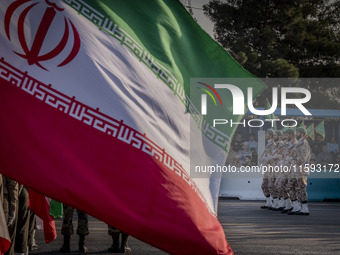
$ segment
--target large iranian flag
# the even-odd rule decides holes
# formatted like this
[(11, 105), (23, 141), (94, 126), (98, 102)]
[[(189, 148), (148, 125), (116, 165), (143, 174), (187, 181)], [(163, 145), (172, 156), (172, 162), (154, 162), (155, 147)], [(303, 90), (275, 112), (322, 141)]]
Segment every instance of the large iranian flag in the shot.
[[(188, 96), (191, 77), (252, 77), (243, 69), (195, 23), (180, 2), (172, 0), (157, 1), (123, 0), (119, 1), (47, 0), (0, 0), (0, 172), (47, 196), (85, 211), (97, 218), (163, 250), (173, 254), (233, 254), (216, 215), (216, 210), (219, 178), (190, 178), (190, 139), (195, 136), (195, 152), (201, 153), (200, 160), (208, 164), (223, 164), (234, 128), (223, 132), (208, 125), (190, 127), (193, 108)], [(261, 84), (254, 88), (255, 96), (264, 88)], [(230, 104), (225, 106), (230, 115)]]

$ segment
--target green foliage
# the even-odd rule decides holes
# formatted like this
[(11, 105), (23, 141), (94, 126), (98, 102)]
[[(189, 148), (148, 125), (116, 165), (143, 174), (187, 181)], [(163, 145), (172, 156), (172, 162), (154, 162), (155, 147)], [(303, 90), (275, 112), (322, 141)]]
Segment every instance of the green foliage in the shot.
[[(214, 33), (215, 39), (232, 54), (235, 59), (249, 71), (259, 77), (301, 78), (324, 77), (340, 78), (340, 0), (222, 0), (211, 0), (208, 4), (203, 6), (205, 14), (215, 23)], [(299, 84), (299, 86), (305, 87), (312, 92), (312, 99), (306, 106), (316, 108), (338, 109), (340, 105), (340, 86), (327, 83), (320, 86), (313, 84)], [(269, 88), (256, 99), (259, 106), (264, 103), (266, 98), (271, 98), (271, 89)]]
[(232, 53), (236, 60), (252, 73), (260, 77), (340, 77), (340, 20), (339, 16), (340, 10), (340, 1), (320, 0), (265, 0), (261, 1), (255, 0), (211, 0), (204, 8), (205, 13), (215, 24), (215, 38), (220, 44)]
[(262, 64), (262, 68), (261, 72), (265, 75), (272, 77), (285, 77), (298, 78), (299, 76), (299, 69), (292, 64), (290, 64), (287, 60), (280, 58), (273, 61), (269, 60), (264, 60)]

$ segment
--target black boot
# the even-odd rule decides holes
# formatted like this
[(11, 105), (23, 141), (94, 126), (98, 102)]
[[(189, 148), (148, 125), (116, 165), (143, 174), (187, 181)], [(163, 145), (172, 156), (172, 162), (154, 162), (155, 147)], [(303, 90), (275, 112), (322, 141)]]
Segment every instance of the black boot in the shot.
[(286, 214), (290, 212), (290, 210), (291, 212), (293, 208), (289, 209), (286, 209), (285, 211), (285, 209), (281, 211), (282, 214)]
[(85, 244), (85, 235), (79, 235), (79, 252), (82, 253), (87, 253), (88, 249)]
[(131, 252), (131, 248), (128, 247), (128, 241), (129, 235), (125, 233), (121, 232), (122, 234), (121, 246), (119, 250), (119, 252), (123, 253), (127, 253)]
[(64, 235), (64, 242), (61, 248), (60, 247), (60, 252), (63, 253), (70, 253), (70, 240), (71, 236), (69, 235)]
[(113, 253), (118, 253), (119, 251), (119, 232), (115, 232), (112, 234), (112, 238), (113, 242), (112, 245), (108, 248), (108, 252)]

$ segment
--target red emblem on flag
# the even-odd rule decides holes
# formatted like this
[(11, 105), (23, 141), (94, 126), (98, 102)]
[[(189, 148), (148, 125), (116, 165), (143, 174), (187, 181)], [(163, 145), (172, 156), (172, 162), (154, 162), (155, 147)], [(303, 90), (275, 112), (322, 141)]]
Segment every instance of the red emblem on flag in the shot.
[[(36, 32), (32, 43), (29, 49), (25, 36), (24, 27), (24, 23), (27, 15), (39, 2), (32, 3), (22, 10), (19, 16), (17, 26), (18, 37), (23, 53), (14, 52), (19, 56), (27, 60), (29, 66), (34, 64), (45, 70), (48, 70), (39, 63), (42, 61), (46, 61), (54, 58), (64, 51), (70, 36), (70, 27), (74, 36), (73, 45), (71, 50), (67, 56), (58, 66), (58, 67), (66, 65), (73, 60), (79, 51), (80, 47), (80, 40), (79, 35), (75, 27), (71, 21), (64, 16), (64, 22), (65, 26), (63, 35), (60, 39), (59, 43), (53, 49), (49, 49), (48, 53), (41, 53), (41, 49), (48, 33), (48, 31), (53, 22), (56, 15), (62, 15), (63, 9), (50, 0), (45, 0), (47, 7)], [(5, 16), (5, 31), (8, 39), (11, 40), (10, 33), (10, 24), (13, 14), (18, 8), (31, 0), (17, 0), (10, 5), (7, 10)]]

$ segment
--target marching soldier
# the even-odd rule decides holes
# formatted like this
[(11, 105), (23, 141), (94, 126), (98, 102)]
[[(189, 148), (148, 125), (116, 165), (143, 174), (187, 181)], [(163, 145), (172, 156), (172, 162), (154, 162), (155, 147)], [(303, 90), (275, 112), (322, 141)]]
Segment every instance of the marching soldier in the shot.
[[(276, 145), (273, 139), (275, 132), (273, 129), (268, 129), (265, 134), (265, 138), (267, 142), (265, 150), (262, 155), (260, 159), (261, 164), (266, 165), (268, 164), (269, 157), (271, 154)], [(271, 176), (269, 172), (265, 172), (263, 177), (263, 181), (261, 187), (264, 194), (266, 198), (266, 202), (264, 206), (261, 207), (261, 209), (267, 209), (272, 207), (272, 203), (270, 195), (271, 195), (269, 189), (268, 190), (269, 179)]]
[(297, 132), (293, 129), (289, 128), (285, 132), (287, 135), (287, 139), (288, 143), (287, 152), (284, 158), (284, 165), (288, 167), (288, 168), (292, 170), (284, 175), (286, 176), (286, 180), (284, 180), (284, 184), (286, 195), (288, 192), (289, 198), (285, 198), (285, 204), (286, 206), (282, 212), (283, 213), (293, 214), (301, 209), (300, 206), (299, 202), (297, 201), (296, 182), (295, 174), (293, 166), (296, 164), (295, 158), (296, 152), (297, 141), (295, 136)]
[[(282, 212), (280, 213), (285, 213), (289, 212), (292, 208), (291, 200), (290, 200), (288, 191), (287, 190), (287, 185), (288, 181), (289, 173), (286, 172), (282, 170), (278, 174), (277, 178), (275, 182), (275, 186), (278, 192), (280, 199), (281, 202), (280, 207), (282, 208)], [(282, 138), (282, 145), (280, 150), (278, 154), (278, 165), (281, 165), (282, 167), (289, 166), (289, 162), (286, 159), (286, 158), (290, 151), (294, 148), (295, 144), (294, 140), (290, 138), (288, 139), (289, 134), (287, 133), (294, 133), (294, 130), (288, 130), (290, 129), (283, 131)], [(283, 204), (282, 202), (283, 199)]]
[(298, 202), (301, 203), (301, 209), (299, 212), (295, 212), (296, 215), (309, 215), (309, 211), (307, 203), (308, 198), (307, 195), (307, 177), (309, 174), (308, 168), (304, 168), (305, 164), (309, 162), (311, 155), (311, 150), (309, 145), (306, 139), (306, 133), (307, 133), (306, 129), (300, 127), (297, 128), (296, 137), (298, 139), (298, 143), (296, 147), (296, 157), (295, 159), (299, 168), (296, 177), (297, 177), (296, 188)]
[[(278, 196), (276, 190), (274, 186), (276, 175), (277, 174), (273, 171), (269, 171), (268, 174), (269, 178), (268, 179), (268, 188), (270, 195), (272, 198), (272, 205), (267, 209), (270, 210), (276, 210), (276, 209), (278, 206)], [(278, 136), (275, 130), (272, 131), (274, 131), (273, 137), (272, 140), (273, 140), (275, 144), (274, 143), (271, 150), (267, 156), (267, 164), (274, 167), (275, 165), (275, 156), (277, 151), (278, 145), (277, 140)], [(269, 131), (270, 133), (272, 130), (271, 128)]]
[[(70, 241), (71, 237), (74, 233), (73, 225), (72, 221), (74, 209), (70, 206), (64, 205), (64, 215), (61, 233), (64, 237), (64, 241), (63, 245), (60, 249), (61, 254), (62, 253), (70, 253)], [(88, 225), (88, 215), (85, 213), (79, 210), (77, 210), (78, 216), (78, 222), (77, 233), (79, 236), (79, 252), (82, 253), (86, 253), (88, 249), (87, 248), (85, 244), (85, 236), (89, 234)]]
[(287, 166), (288, 166), (291, 170), (288, 175), (287, 185), (286, 186), (286, 190), (289, 194), (289, 196), (291, 200), (293, 208), (292, 209), (288, 214), (289, 215), (293, 215), (301, 210), (301, 205), (297, 198), (297, 173), (296, 175), (297, 165), (296, 157), (297, 155), (297, 146), (298, 142), (296, 139), (296, 131), (292, 129), (288, 129), (287, 131), (288, 135), (288, 140), (292, 141), (291, 142), (289, 150), (289, 154), (285, 157)]
[[(273, 171), (271, 180), (269, 182), (269, 189), (274, 201), (274, 205), (273, 210), (276, 211), (282, 211), (284, 208), (284, 199), (278, 188), (277, 184), (276, 186), (276, 181), (279, 177), (280, 176), (280, 172), (274, 172)], [(278, 166), (279, 162), (282, 157), (282, 152), (285, 146), (285, 144), (282, 140), (283, 131), (279, 130), (275, 130), (275, 134), (274, 137), (276, 145), (273, 152), (271, 157), (273, 165)]]

